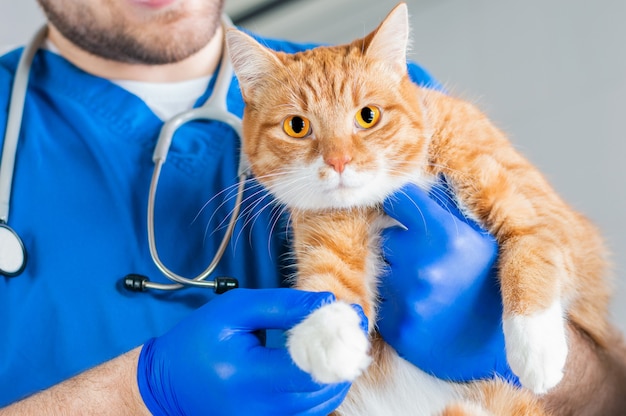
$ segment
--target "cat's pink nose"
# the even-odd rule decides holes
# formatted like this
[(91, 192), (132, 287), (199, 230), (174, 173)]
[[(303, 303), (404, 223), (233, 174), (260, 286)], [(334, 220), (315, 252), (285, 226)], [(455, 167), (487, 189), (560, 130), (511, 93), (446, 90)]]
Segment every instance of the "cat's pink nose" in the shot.
[(352, 159), (351, 156), (347, 155), (342, 155), (340, 156), (333, 156), (325, 158), (325, 162), (330, 166), (332, 166), (335, 171), (339, 173), (343, 172), (345, 168), (345, 165), (349, 163)]

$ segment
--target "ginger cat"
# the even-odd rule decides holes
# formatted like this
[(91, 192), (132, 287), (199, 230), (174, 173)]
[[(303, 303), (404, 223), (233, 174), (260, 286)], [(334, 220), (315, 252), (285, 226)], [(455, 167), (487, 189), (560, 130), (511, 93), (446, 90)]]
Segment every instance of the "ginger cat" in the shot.
[[(292, 55), (268, 50), (249, 36), (233, 29), (227, 33), (227, 43), (245, 102), (242, 146), (255, 176), (290, 212), (297, 263), (297, 288), (333, 292), (339, 301), (319, 308), (289, 332), (287, 345), (294, 362), (320, 382), (354, 381), (352, 389), (336, 413), (342, 415), (544, 415), (536, 397), (560, 382), (568, 351), (565, 328), (568, 318), (584, 329), (602, 345), (606, 339), (607, 296), (605, 250), (596, 229), (561, 200), (538, 171), (514, 149), (507, 139), (474, 105), (434, 90), (419, 87), (408, 79), (406, 56), (409, 28), (406, 4), (399, 4), (374, 32), (347, 45), (318, 48)], [(435, 379), (400, 358), (375, 332), (377, 276), (382, 266), (378, 233), (389, 221), (380, 208), (384, 199), (410, 181), (427, 190), (443, 176), (454, 191), (460, 206), (498, 239), (500, 249), (499, 272), (504, 311), (503, 324), (508, 362), (526, 389), (519, 389), (497, 380), (458, 384)], [(364, 334), (352, 303), (360, 304), (370, 321), (369, 338)]]

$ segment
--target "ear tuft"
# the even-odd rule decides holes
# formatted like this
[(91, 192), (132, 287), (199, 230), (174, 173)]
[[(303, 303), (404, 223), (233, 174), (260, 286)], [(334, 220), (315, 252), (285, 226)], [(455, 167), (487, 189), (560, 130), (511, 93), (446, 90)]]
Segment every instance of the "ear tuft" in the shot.
[(244, 98), (250, 96), (254, 90), (260, 87), (267, 74), (271, 74), (280, 63), (272, 51), (263, 46), (250, 36), (236, 29), (229, 29), (225, 34), (226, 43), (235, 74), (237, 76)]
[(408, 45), (409, 33), (408, 11), (406, 3), (400, 3), (392, 10), (374, 32), (370, 34), (371, 39), (366, 51), (367, 56), (384, 61), (389, 62), (400, 71), (406, 71), (406, 53)]

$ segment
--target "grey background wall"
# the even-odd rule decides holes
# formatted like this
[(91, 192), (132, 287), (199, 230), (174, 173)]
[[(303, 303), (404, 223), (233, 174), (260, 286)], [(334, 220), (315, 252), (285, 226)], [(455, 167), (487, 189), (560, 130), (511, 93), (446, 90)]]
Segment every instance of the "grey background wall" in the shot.
[[(626, 135), (626, 24), (626, 3), (622, 0), (529, 0), (522, 2), (511, 0), (409, 0), (413, 37), (412, 58), (424, 65), (452, 92), (476, 102), (509, 134), (516, 147), (541, 169), (564, 198), (579, 210), (588, 215), (602, 230), (614, 255), (616, 293), (612, 306), (613, 320), (626, 332)], [(302, 41), (343, 42), (370, 32), (397, 2), (393, 0), (297, 0), (247, 23), (249, 28), (265, 35)], [(22, 1), (0, 0), (0, 47), (24, 43), (43, 20), (34, 0)], [(228, 12), (235, 13), (260, 2), (256, 0), (227, 0)]]

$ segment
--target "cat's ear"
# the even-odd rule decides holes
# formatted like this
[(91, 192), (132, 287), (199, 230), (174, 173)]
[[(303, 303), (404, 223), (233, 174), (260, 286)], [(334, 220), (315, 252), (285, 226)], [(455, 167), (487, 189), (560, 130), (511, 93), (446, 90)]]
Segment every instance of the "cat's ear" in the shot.
[(226, 43), (233, 67), (235, 73), (238, 79), (244, 98), (250, 97), (253, 92), (261, 86), (268, 74), (274, 73), (280, 62), (273, 52), (263, 46), (250, 36), (236, 29), (231, 29), (226, 32)]
[(400, 71), (406, 71), (406, 57), (409, 35), (409, 26), (407, 5), (404, 3), (400, 3), (393, 9), (378, 27), (377, 29), (365, 38), (366, 46), (366, 55), (390, 63)]

